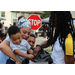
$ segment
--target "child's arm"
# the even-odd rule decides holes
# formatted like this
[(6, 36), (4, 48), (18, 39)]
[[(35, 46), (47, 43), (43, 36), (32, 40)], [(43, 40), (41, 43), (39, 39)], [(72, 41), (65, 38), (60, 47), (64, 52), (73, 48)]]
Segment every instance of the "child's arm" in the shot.
[(31, 48), (30, 50), (29, 48), (28, 53), (33, 54), (33, 50)]
[(17, 64), (21, 64), (21, 62), (17, 59), (16, 55), (12, 52), (12, 50), (9, 46), (10, 42), (9, 44), (9, 41), (5, 40), (1, 43), (0, 44), (0, 49), (3, 53), (11, 58), (16, 61)]
[(15, 52), (14, 53), (20, 56), (24, 57), (28, 57), (28, 54), (22, 52), (17, 49), (13, 51)]
[(30, 59), (34, 58), (35, 57), (31, 54), (27, 54), (22, 52), (17, 49), (13, 51), (15, 52), (14, 53), (20, 56), (29, 58)]

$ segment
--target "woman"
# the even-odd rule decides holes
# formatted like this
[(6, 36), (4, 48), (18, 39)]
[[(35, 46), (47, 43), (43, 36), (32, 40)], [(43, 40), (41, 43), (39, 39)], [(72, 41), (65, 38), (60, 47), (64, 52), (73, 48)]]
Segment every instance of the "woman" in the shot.
[[(51, 11), (50, 21), (49, 19), (49, 24), (50, 28), (48, 34), (49, 39), (46, 41), (45, 41), (39, 45), (38, 45), (34, 51), (35, 55), (36, 54), (41, 50), (41, 47), (46, 48), (53, 44), (54, 44), (53, 51), (51, 56), (53, 60), (53, 63), (58, 64), (73, 64), (74, 62), (74, 57), (73, 53), (74, 55), (73, 44), (73, 37), (72, 39), (73, 33), (73, 23), (71, 13), (68, 11), (53, 11), (52, 13)], [(53, 34), (53, 32), (55, 29), (55, 34)]]
[[(17, 25), (20, 29), (21, 34), (23, 39), (27, 40), (29, 38), (31, 30), (31, 26), (29, 21), (23, 16), (21, 16), (18, 18), (18, 22)], [(20, 64), (21, 63), (17, 58), (15, 54), (14, 54), (9, 46), (10, 41), (8, 37), (7, 41), (6, 38), (0, 45), (0, 49), (3, 53), (11, 58), (16, 61), (16, 64)]]

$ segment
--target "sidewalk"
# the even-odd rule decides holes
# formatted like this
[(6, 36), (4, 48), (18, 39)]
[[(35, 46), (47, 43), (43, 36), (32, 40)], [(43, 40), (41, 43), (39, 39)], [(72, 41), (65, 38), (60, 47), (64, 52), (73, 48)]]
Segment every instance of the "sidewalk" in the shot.
[[(39, 44), (47, 40), (47, 36), (46, 38), (42, 37), (39, 37), (39, 34), (37, 39), (36, 37), (35, 47), (38, 43)], [(51, 50), (53, 48), (51, 46), (47, 48), (43, 48), (46, 50)]]

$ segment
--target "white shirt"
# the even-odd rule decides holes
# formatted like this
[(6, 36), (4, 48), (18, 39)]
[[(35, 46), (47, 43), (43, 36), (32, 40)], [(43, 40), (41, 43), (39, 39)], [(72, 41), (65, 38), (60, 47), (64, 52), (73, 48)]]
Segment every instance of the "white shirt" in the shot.
[(53, 63), (58, 64), (65, 64), (64, 53), (64, 52), (61, 46), (60, 45), (58, 37), (54, 45), (52, 55), (51, 56), (53, 60)]

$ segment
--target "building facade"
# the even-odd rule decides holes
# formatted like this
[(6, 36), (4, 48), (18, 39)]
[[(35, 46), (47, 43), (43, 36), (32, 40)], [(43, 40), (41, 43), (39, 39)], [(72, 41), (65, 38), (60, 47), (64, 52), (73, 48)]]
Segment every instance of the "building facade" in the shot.
[(5, 23), (3, 24), (8, 27), (11, 25), (9, 25), (11, 22), (12, 26), (14, 22), (17, 23), (17, 21), (18, 17), (22, 15), (26, 17), (27, 18), (32, 14), (36, 14), (40, 16), (41, 13), (45, 13), (42, 11), (0, 11), (0, 18), (5, 18), (7, 20), (2, 20), (0, 21)]
[(75, 18), (75, 11), (70, 11), (72, 15), (73, 18)]

